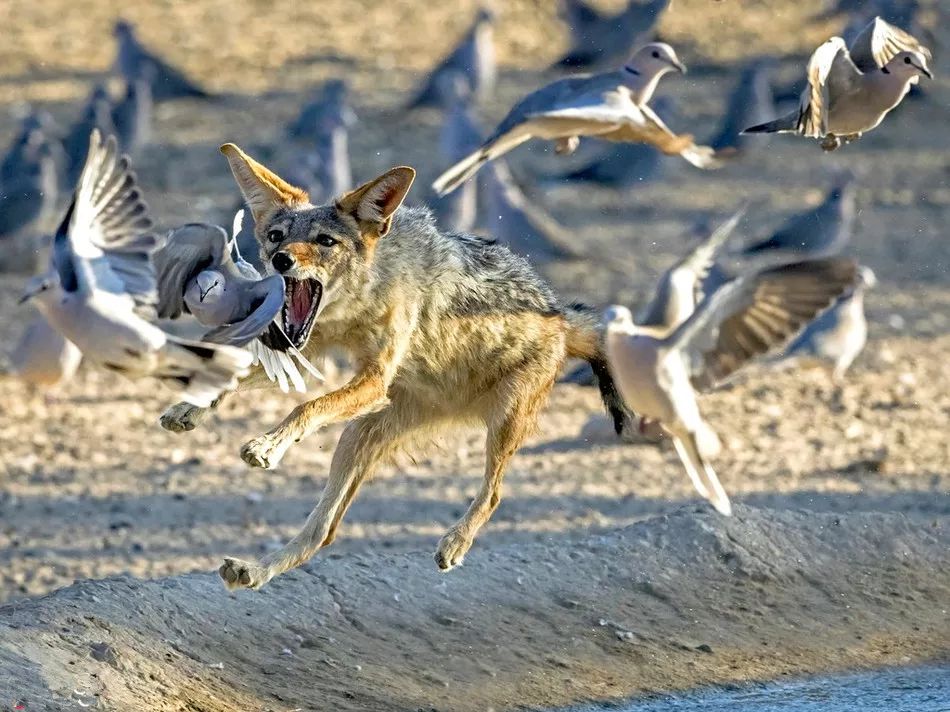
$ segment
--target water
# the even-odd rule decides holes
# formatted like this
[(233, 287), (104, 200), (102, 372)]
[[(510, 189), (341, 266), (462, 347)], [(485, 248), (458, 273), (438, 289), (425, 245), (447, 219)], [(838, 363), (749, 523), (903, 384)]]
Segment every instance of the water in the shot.
[(632, 701), (628, 706), (593, 707), (577, 708), (571, 712), (727, 712), (950, 712), (950, 665), (884, 669), (870, 673), (801, 679), (763, 684), (752, 684), (727, 688), (711, 688), (673, 695), (653, 696)]

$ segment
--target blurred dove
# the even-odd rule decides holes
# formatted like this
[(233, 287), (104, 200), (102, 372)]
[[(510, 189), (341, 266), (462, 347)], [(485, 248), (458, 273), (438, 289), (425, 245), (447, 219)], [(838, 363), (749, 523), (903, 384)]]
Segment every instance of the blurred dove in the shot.
[(485, 210), (481, 225), (492, 238), (507, 246), (514, 252), (529, 258), (532, 264), (539, 265), (555, 260), (575, 259), (581, 256), (581, 251), (572, 244), (570, 236), (543, 209), (529, 201), (513, 178), (505, 162), (499, 160), (488, 167), (484, 174), (485, 185), (484, 198)]
[(487, 162), (499, 157), (532, 138), (555, 140), (558, 153), (570, 153), (576, 148), (580, 136), (593, 136), (611, 141), (647, 143), (670, 155), (679, 155), (700, 168), (715, 168), (718, 164), (712, 148), (695, 145), (691, 136), (673, 134), (648, 105), (660, 78), (670, 71), (685, 72), (684, 68), (669, 45), (657, 43), (640, 48), (620, 71), (561, 79), (530, 94), (517, 103), (481, 147), (438, 177), (432, 187), (441, 195), (451, 192), (479, 170)]
[(53, 388), (70, 380), (77, 370), (81, 362), (82, 354), (76, 346), (50, 325), (42, 315), (38, 315), (29, 324), (11, 354), (12, 372), (19, 378), (35, 386)]
[[(202, 223), (193, 223), (171, 230), (163, 247), (154, 254), (159, 297), (158, 314), (160, 318), (175, 319), (185, 312), (192, 314), (202, 325), (212, 328), (201, 339), (210, 343), (246, 347), (262, 365), (267, 376), (286, 393), (292, 385), (299, 393), (308, 391), (303, 378), (291, 355), (317, 378), (323, 378), (297, 350), (275, 322), (284, 305), (285, 288), (283, 278), (278, 275), (264, 277), (249, 263), (241, 259), (236, 244), (220, 226)], [(234, 218), (234, 235), (239, 232), (243, 217), (242, 211)]]
[(112, 120), (112, 103), (107, 91), (103, 85), (97, 84), (93, 88), (89, 98), (78, 120), (71, 128), (63, 140), (63, 145), (67, 155), (66, 177), (66, 185), (72, 186), (77, 182), (84, 165), (89, 145), (90, 136), (93, 130), (98, 130), (102, 136), (114, 135), (115, 129)]
[(637, 326), (673, 329), (690, 317), (699, 302), (722, 284), (708, 285), (707, 281), (720, 253), (747, 210), (747, 206), (743, 205), (724, 222), (705, 236), (694, 248), (665, 271), (659, 281), (651, 301), (639, 311), (636, 321)]
[(340, 79), (331, 79), (323, 84), (308, 103), (304, 105), (300, 113), (288, 127), (287, 132), (290, 137), (307, 144), (321, 140), (329, 131), (338, 126), (348, 128), (356, 123), (357, 117), (348, 102), (349, 87), (345, 81)]
[(496, 64), (493, 40), (493, 31), (494, 13), (484, 6), (478, 11), (475, 21), (454, 50), (440, 62), (423, 81), (407, 108), (411, 109), (425, 107), (444, 106), (448, 97), (442, 93), (446, 85), (440, 78), (444, 75), (458, 72), (464, 77), (473, 96), (480, 101), (487, 99), (494, 87), (496, 72)]
[[(464, 77), (457, 72), (443, 74), (440, 80), (440, 87), (446, 102), (442, 128), (439, 139), (439, 155), (442, 160), (452, 163), (461, 160), (481, 145), (483, 136), (471, 112), (471, 92)], [(435, 213), (440, 225), (459, 232), (468, 232), (475, 228), (478, 217), (478, 207), (480, 184), (474, 180), (464, 184), (461, 189), (444, 196), (431, 195), (428, 203)]]
[(252, 361), (251, 353), (234, 347), (188, 341), (171, 336), (144, 318), (155, 316), (156, 293), (155, 276), (151, 255), (160, 242), (151, 231), (152, 223), (126, 156), (120, 157), (114, 135), (103, 142), (96, 129), (90, 137), (89, 154), (72, 201), (54, 238), (49, 271), (30, 280), (21, 302), (32, 300), (51, 325), (79, 348), (84, 357), (112, 371), (134, 378), (152, 376), (163, 380), (182, 392), (183, 399), (199, 407), (208, 407), (224, 390), (233, 389)]
[(118, 43), (118, 48), (115, 66), (127, 83), (143, 77), (150, 81), (152, 99), (156, 102), (186, 97), (209, 98), (209, 94), (189, 79), (179, 70), (171, 66), (157, 55), (142, 45), (136, 37), (133, 26), (127, 21), (120, 19), (115, 24), (113, 33)]
[(839, 253), (851, 239), (854, 230), (856, 182), (853, 173), (845, 172), (836, 178), (824, 201), (817, 207), (795, 215), (788, 219), (771, 237), (743, 248), (740, 255), (747, 258), (762, 255), (773, 255), (785, 258), (790, 256), (798, 259), (830, 256)]
[(799, 108), (784, 117), (745, 129), (744, 133), (792, 133), (811, 138), (822, 139), (821, 147), (826, 151), (836, 150), (841, 145), (858, 139), (865, 133), (877, 127), (888, 113), (897, 106), (921, 75), (933, 78), (929, 65), (932, 53), (911, 35), (876, 16), (853, 42), (850, 51), (841, 37), (833, 37), (818, 48), (812, 56), (807, 69), (808, 86), (802, 94)]
[(7, 152), (0, 163), (0, 184), (21, 178), (24, 174), (35, 170), (38, 147), (42, 144), (46, 145), (55, 165), (57, 175), (65, 169), (66, 157), (61, 142), (56, 138), (57, 132), (53, 119), (46, 111), (33, 109), (23, 117), (19, 131), (14, 137)]
[(605, 65), (622, 60), (638, 43), (652, 39), (649, 35), (655, 28), (662, 14), (670, 4), (671, 0), (650, 0), (644, 4), (634, 0), (630, 0), (624, 10), (616, 15), (601, 14), (585, 3), (574, 0), (569, 0), (565, 5), (564, 17), (571, 31), (572, 47), (563, 57), (556, 62), (554, 66), (586, 68)]
[(121, 151), (134, 159), (150, 138), (153, 105), (150, 80), (144, 76), (126, 82), (125, 96), (113, 107), (111, 117)]
[(696, 391), (706, 390), (724, 381), (750, 360), (779, 346), (855, 283), (857, 266), (847, 260), (832, 259), (785, 265), (738, 278), (705, 298), (685, 321), (673, 329), (636, 326), (627, 307), (613, 306), (605, 312), (607, 358), (616, 383), (628, 408), (640, 415), (660, 422), (673, 441), (676, 450), (696, 490), (724, 515), (732, 514), (730, 501), (708, 459), (716, 456), (720, 449), (719, 438), (700, 413)]
[(736, 152), (743, 152), (751, 142), (750, 137), (742, 134), (744, 128), (767, 121), (775, 112), (775, 104), (773, 99), (770, 74), (775, 62), (772, 58), (756, 59), (746, 65), (729, 100), (727, 111), (719, 131), (710, 144), (717, 152), (729, 150)]
[(5, 238), (29, 230), (46, 217), (58, 197), (56, 169), (49, 143), (40, 131), (32, 132), (29, 142), (25, 145), (19, 144), (12, 148), (17, 154), (9, 161), (3, 161), (6, 175), (0, 182), (0, 238)]
[(809, 324), (788, 346), (780, 360), (796, 363), (819, 361), (828, 363), (831, 367), (832, 381), (840, 383), (850, 366), (866, 345), (868, 330), (864, 309), (864, 297), (867, 289), (877, 284), (875, 274), (869, 267), (863, 266), (859, 268), (859, 282), (850, 293), (845, 294), (830, 308)]

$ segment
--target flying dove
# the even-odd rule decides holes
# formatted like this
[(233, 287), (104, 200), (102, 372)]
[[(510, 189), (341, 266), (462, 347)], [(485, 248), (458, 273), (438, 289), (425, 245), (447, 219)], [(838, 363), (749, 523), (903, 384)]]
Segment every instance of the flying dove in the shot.
[(696, 393), (722, 383), (750, 360), (778, 347), (855, 283), (857, 266), (847, 260), (831, 259), (783, 265), (733, 280), (701, 302), (689, 318), (673, 329), (636, 326), (627, 307), (614, 306), (605, 311), (606, 351), (611, 372), (627, 407), (639, 415), (659, 421), (667, 432), (696, 490), (724, 515), (732, 513), (730, 501), (709, 461), (720, 451), (719, 438), (700, 413)]
[(78, 348), (58, 331), (52, 327), (42, 315), (37, 315), (29, 324), (11, 354), (12, 373), (20, 379), (35, 386), (50, 388), (58, 386), (70, 380), (77, 370), (81, 362), (82, 356)]
[[(275, 322), (284, 305), (285, 288), (283, 278), (278, 275), (264, 277), (252, 266), (241, 258), (235, 241), (219, 226), (201, 223), (191, 223), (172, 230), (162, 248), (155, 253), (159, 302), (157, 311), (160, 318), (173, 319), (188, 311), (199, 323), (211, 329), (201, 339), (208, 342), (248, 348), (270, 379), (285, 393), (292, 387), (300, 393), (308, 391), (305, 382), (292, 356), (318, 379), (322, 377), (297, 350)], [(243, 215), (241, 210), (234, 218), (234, 236), (240, 231)]]
[(493, 32), (494, 12), (484, 6), (478, 11), (475, 21), (454, 50), (439, 63), (423, 81), (407, 108), (412, 109), (424, 107), (444, 106), (450, 98), (443, 93), (446, 85), (441, 78), (447, 74), (458, 73), (465, 78), (471, 93), (477, 100), (482, 101), (489, 96), (494, 87), (496, 72), (496, 64), (493, 40)]
[(135, 30), (129, 22), (120, 19), (115, 24), (113, 33), (118, 43), (118, 48), (115, 66), (118, 71), (127, 82), (133, 82), (139, 78), (145, 77), (150, 80), (152, 99), (156, 102), (185, 97), (200, 98), (208, 98), (209, 94), (188, 78), (179, 70), (170, 65), (153, 52), (142, 45), (135, 35)]
[(730, 151), (740, 153), (744, 151), (754, 139), (741, 133), (746, 127), (764, 122), (776, 113), (770, 74), (775, 62), (772, 58), (755, 59), (745, 66), (729, 99), (726, 113), (719, 131), (709, 144), (718, 152)]
[(807, 69), (808, 86), (802, 94), (799, 108), (784, 117), (746, 129), (744, 133), (791, 133), (822, 140), (821, 146), (826, 151), (832, 151), (877, 127), (889, 112), (897, 106), (922, 74), (932, 79), (929, 63), (931, 52), (909, 34), (876, 16), (852, 44), (850, 51), (841, 37), (833, 37), (818, 48), (812, 56)]
[(555, 66), (579, 68), (588, 68), (608, 65), (622, 60), (639, 43), (653, 39), (650, 35), (654, 30), (662, 14), (670, 4), (672, 0), (651, 0), (645, 4), (634, 0), (630, 0), (624, 10), (614, 16), (601, 13), (579, 0), (569, 0), (565, 3), (563, 16), (571, 31), (572, 45), (566, 54), (556, 62)]
[(63, 139), (63, 146), (67, 155), (66, 178), (65, 184), (72, 187), (77, 181), (85, 163), (91, 132), (97, 129), (102, 136), (114, 135), (115, 130), (112, 120), (112, 104), (108, 93), (103, 85), (97, 84), (93, 88), (89, 98), (79, 118)]
[(742, 257), (771, 256), (800, 259), (830, 256), (840, 252), (850, 240), (854, 230), (856, 182), (853, 173), (845, 172), (836, 178), (824, 201), (816, 207), (791, 217), (769, 238), (745, 247), (740, 253)]
[(90, 138), (89, 154), (72, 201), (54, 238), (49, 271), (30, 280), (21, 302), (33, 301), (52, 326), (79, 348), (85, 358), (108, 369), (132, 378), (157, 377), (181, 391), (183, 399), (199, 407), (208, 407), (224, 390), (233, 389), (252, 361), (252, 354), (242, 349), (180, 339), (167, 334), (144, 317), (154, 317), (157, 298), (152, 254), (160, 242), (151, 231), (152, 223), (126, 156), (119, 157), (116, 139), (110, 136), (104, 143), (95, 129)]
[(864, 297), (867, 290), (876, 284), (876, 277), (869, 267), (862, 266), (859, 270), (859, 283), (848, 293), (839, 298), (834, 305), (809, 324), (786, 348), (779, 360), (795, 363), (819, 361), (830, 365), (833, 383), (840, 383), (853, 362), (867, 343), (868, 328), (864, 308)]
[(657, 43), (647, 45), (636, 52), (620, 70), (596, 75), (569, 77), (550, 84), (530, 94), (517, 103), (481, 147), (438, 177), (432, 187), (441, 195), (451, 192), (479, 170), (487, 162), (499, 157), (532, 138), (540, 138), (555, 141), (559, 153), (571, 153), (576, 147), (580, 136), (592, 136), (610, 141), (647, 143), (670, 155), (678, 155), (700, 168), (717, 168), (718, 162), (712, 149), (694, 144), (692, 136), (674, 134), (648, 105), (661, 76), (673, 71), (684, 72), (685, 68), (669, 45)]
[(126, 83), (125, 95), (113, 106), (111, 116), (120, 151), (134, 159), (150, 138), (153, 105), (151, 91), (151, 81), (146, 77), (139, 77)]

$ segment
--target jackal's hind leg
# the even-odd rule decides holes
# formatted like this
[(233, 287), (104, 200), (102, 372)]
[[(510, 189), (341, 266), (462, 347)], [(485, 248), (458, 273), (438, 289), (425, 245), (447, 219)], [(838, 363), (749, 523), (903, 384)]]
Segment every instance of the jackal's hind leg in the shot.
[(226, 394), (222, 394), (219, 398), (212, 403), (210, 407), (206, 408), (199, 407), (186, 402), (180, 402), (169, 407), (160, 417), (160, 423), (162, 428), (168, 431), (178, 433), (192, 431), (201, 424), (210, 412), (216, 408), (223, 400)]
[(440, 570), (447, 571), (460, 564), (481, 527), (486, 523), (499, 504), (504, 473), (512, 457), (535, 426), (538, 415), (553, 385), (559, 365), (555, 363), (540, 369), (536, 364), (510, 375), (496, 388), (499, 400), (489, 415), (486, 450), (486, 466), (483, 484), (467, 511), (442, 538), (435, 554), (435, 560)]

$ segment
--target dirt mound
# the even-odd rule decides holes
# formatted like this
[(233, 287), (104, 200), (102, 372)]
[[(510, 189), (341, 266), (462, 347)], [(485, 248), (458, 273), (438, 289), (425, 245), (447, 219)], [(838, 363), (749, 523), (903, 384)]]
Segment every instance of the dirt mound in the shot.
[(81, 582), (42, 598), (0, 607), (0, 698), (26, 710), (61, 710), (78, 704), (124, 710), (481, 710), (563, 705), (699, 684), (935, 658), (950, 652), (950, 626), (945, 609), (950, 596), (950, 535), (944, 526), (891, 514), (818, 514), (741, 507), (732, 520), (689, 508), (602, 536), (474, 551), (467, 566), (446, 576), (437, 573), (428, 553), (326, 556), (256, 592), (227, 593), (213, 574), (195, 574), (150, 581), (122, 578)]

